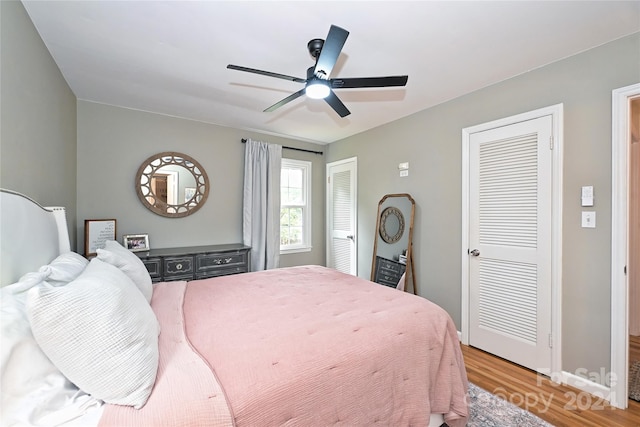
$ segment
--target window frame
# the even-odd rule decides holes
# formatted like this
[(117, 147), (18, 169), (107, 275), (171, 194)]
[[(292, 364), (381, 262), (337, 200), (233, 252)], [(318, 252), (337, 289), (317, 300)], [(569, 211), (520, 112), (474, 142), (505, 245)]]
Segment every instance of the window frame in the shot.
[[(302, 170), (302, 176), (303, 182), (302, 187), (304, 204), (290, 204), (284, 205), (281, 199), (280, 205), (280, 209), (291, 207), (302, 207), (303, 211), (302, 242), (301, 244), (287, 245), (280, 245), (280, 254), (287, 254), (304, 252), (308, 252), (312, 250), (311, 240), (312, 230), (312, 196), (311, 192), (312, 170), (312, 162), (303, 160), (290, 159), (286, 158), (282, 158), (281, 163), (281, 171), (284, 169), (298, 169)], [(280, 186), (282, 191), (282, 182)]]

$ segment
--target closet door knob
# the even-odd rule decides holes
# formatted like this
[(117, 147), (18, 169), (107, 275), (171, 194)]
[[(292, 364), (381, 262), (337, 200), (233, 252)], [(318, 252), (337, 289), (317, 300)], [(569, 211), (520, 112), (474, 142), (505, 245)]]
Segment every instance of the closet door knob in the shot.
[(478, 249), (474, 249), (469, 252), (469, 254), (476, 257), (480, 255), (480, 251)]

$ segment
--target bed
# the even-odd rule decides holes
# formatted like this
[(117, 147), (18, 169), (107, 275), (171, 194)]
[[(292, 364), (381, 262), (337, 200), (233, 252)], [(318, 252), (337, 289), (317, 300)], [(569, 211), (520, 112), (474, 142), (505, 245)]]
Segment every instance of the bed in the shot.
[(90, 261), (70, 251), (63, 208), (46, 209), (22, 194), (0, 190), (2, 339), (2, 425), (121, 426), (388, 426), (465, 425), (468, 416), (466, 375), (455, 326), (446, 312), (428, 300), (320, 266), (302, 266), (185, 282), (152, 283), (137, 257), (112, 240)]

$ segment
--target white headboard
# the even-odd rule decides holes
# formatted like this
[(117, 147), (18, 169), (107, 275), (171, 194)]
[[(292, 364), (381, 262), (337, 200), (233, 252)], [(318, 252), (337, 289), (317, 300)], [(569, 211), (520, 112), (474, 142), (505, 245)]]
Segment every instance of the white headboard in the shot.
[(20, 277), (29, 272), (37, 271), (41, 266), (48, 264), (59, 254), (70, 251), (70, 243), (65, 213), (65, 209), (61, 207), (46, 208), (24, 195), (10, 190), (0, 189), (0, 286), (4, 286), (18, 281)]

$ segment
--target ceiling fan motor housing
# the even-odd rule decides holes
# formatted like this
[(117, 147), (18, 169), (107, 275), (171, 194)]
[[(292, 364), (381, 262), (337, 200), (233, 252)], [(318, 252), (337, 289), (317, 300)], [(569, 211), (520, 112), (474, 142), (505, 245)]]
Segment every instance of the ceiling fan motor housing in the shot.
[(312, 39), (307, 45), (309, 52), (313, 58), (317, 60), (318, 57), (321, 51), (324, 44), (324, 40), (322, 39)]

